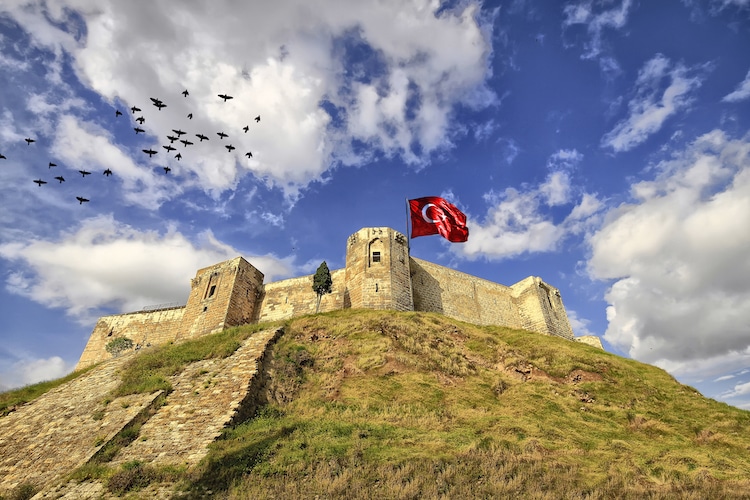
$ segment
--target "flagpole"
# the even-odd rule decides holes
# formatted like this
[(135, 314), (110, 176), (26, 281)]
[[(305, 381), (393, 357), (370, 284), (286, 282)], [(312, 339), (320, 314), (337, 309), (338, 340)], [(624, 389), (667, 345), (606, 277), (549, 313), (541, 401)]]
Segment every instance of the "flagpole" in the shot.
[(410, 256), (410, 237), (409, 228), (410, 208), (408, 198), (405, 198), (406, 208), (406, 233), (405, 235), (407, 239), (407, 249)]

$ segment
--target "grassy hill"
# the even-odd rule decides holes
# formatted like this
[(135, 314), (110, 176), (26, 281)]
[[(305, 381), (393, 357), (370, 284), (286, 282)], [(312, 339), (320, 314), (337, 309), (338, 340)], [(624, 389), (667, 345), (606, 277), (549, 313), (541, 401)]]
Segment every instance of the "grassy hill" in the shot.
[[(225, 432), (195, 470), (163, 472), (138, 463), (123, 471), (79, 471), (78, 478), (97, 476), (125, 485), (118, 491), (133, 490), (139, 478), (166, 480), (188, 497), (207, 495), (232, 498), (641, 498), (750, 498), (750, 413), (703, 397), (695, 389), (680, 384), (663, 370), (563, 339), (498, 327), (478, 327), (433, 314), (346, 310), (290, 320), (268, 364), (267, 400), (255, 417)], [(259, 328), (255, 325), (219, 335), (231, 344)], [(165, 360), (178, 350), (185, 347), (175, 346), (159, 351)]]

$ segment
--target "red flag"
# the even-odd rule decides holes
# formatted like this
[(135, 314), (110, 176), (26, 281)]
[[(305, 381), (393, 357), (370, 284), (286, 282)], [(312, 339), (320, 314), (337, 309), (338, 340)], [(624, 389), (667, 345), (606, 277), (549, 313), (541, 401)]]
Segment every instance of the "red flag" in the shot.
[(439, 234), (452, 242), (467, 242), (469, 232), (466, 226), (466, 216), (456, 207), (441, 197), (424, 197), (416, 199), (409, 200), (412, 227), (411, 238), (428, 235)]

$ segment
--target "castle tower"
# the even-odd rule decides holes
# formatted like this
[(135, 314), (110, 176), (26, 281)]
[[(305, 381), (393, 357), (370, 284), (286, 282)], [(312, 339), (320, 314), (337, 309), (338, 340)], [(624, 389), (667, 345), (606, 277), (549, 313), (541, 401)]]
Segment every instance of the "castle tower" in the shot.
[(544, 282), (541, 278), (531, 276), (511, 286), (513, 297), (518, 307), (522, 328), (544, 334), (555, 335), (570, 340), (574, 340), (574, 335), (558, 289)]
[(408, 242), (406, 236), (388, 227), (362, 228), (350, 236), (347, 243), (346, 262), (346, 290), (345, 307), (375, 309), (388, 309), (406, 311), (413, 310), (413, 303), (409, 262)]
[(241, 256), (197, 271), (196, 276), (191, 282), (191, 290), (176, 340), (191, 338), (222, 330), (226, 328), (252, 322), (256, 319), (258, 301), (263, 289), (263, 274)]

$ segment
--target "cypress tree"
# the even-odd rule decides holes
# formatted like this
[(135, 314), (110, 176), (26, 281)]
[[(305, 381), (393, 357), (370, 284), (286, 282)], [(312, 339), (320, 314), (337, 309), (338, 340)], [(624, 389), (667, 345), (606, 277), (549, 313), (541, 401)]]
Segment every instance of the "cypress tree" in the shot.
[(312, 287), (317, 295), (316, 314), (318, 313), (321, 299), (324, 294), (331, 293), (332, 289), (332, 278), (326, 262), (324, 260), (318, 268), (313, 278), (313, 283)]

